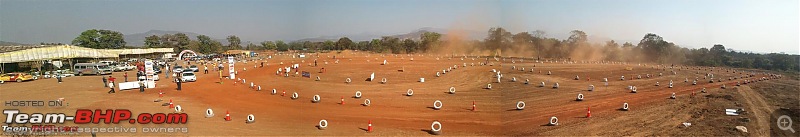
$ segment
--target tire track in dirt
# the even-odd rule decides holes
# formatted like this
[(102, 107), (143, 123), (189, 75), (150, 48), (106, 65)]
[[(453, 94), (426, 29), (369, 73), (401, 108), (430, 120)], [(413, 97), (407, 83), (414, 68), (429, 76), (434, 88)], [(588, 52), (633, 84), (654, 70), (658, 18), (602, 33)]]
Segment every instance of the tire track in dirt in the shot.
[(754, 136), (769, 136), (770, 118), (769, 112), (770, 114), (775, 108), (769, 105), (768, 104), (761, 95), (752, 90), (748, 85), (744, 85), (737, 88), (737, 93), (741, 94), (745, 98), (744, 102), (749, 110), (755, 117), (754, 121), (759, 126), (752, 127), (748, 127), (748, 132), (755, 133)]

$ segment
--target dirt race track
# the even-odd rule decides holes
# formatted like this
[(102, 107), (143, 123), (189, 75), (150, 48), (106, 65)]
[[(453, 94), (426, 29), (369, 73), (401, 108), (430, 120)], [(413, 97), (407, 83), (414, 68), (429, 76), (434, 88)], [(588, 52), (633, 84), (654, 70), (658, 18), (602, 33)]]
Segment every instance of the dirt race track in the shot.
[[(26, 113), (47, 112), (60, 112), (73, 115), (76, 109), (128, 109), (135, 113), (170, 113), (175, 111), (152, 100), (158, 99), (158, 91), (165, 91), (164, 100), (173, 100), (175, 104), (181, 105), (190, 118), (188, 124), (131, 124), (124, 122), (117, 124), (82, 124), (76, 126), (89, 127), (127, 126), (132, 127), (188, 127), (188, 133), (105, 133), (113, 135), (199, 135), (222, 136), (234, 135), (367, 136), (375, 135), (392, 136), (431, 136), (431, 124), (435, 119), (442, 123), (441, 135), (454, 136), (658, 136), (770, 136), (771, 129), (770, 112), (779, 108), (798, 109), (800, 105), (800, 87), (796, 75), (735, 86), (737, 81), (752, 80), (769, 76), (759, 71), (722, 68), (655, 66), (651, 64), (587, 62), (577, 61), (571, 63), (514, 58), (500, 59), (489, 58), (490, 65), (479, 65), (488, 58), (436, 55), (385, 55), (346, 51), (342, 53), (330, 53), (315, 55), (302, 59), (284, 55), (274, 55), (272, 59), (267, 59), (263, 69), (254, 61), (236, 63), (237, 78), (247, 79), (246, 85), (227, 78), (220, 83), (217, 71), (212, 70), (207, 74), (198, 73), (198, 82), (184, 83), (182, 91), (175, 91), (176, 85), (162, 76), (156, 87), (140, 94), (136, 89), (107, 94), (99, 76), (68, 77), (59, 85), (54, 78), (28, 82), (0, 84), (0, 97), (3, 101), (20, 100), (52, 100), (63, 97), (70, 106), (58, 107), (15, 107), (3, 106), (3, 109), (19, 109)], [(300, 64), (300, 71), (312, 72), (310, 78), (292, 74), (288, 77), (276, 75), (276, 71), (291, 64)], [(742, 108), (748, 112), (738, 116), (725, 116), (724, 108)], [(329, 122), (328, 129), (320, 130), (315, 126), (322, 118)], [(558, 117), (559, 126), (546, 125), (552, 116)], [(249, 114), (255, 115), (256, 123), (245, 123), (245, 117)], [(437, 100), (444, 102), (441, 110), (433, 110), (433, 104)], [(205, 111), (212, 108), (216, 116), (205, 119)], [(525, 110), (516, 110), (517, 101), (525, 101)], [(458, 66), (440, 77), (434, 75), (453, 66)], [(734, 126), (746, 126), (749, 133), (738, 132)], [(703, 77), (712, 72), (715, 78), (713, 84)], [(262, 92), (248, 87), (250, 82), (262, 87)], [(492, 69), (500, 71), (502, 76), (499, 84)], [(230, 112), (233, 121), (223, 121), (226, 111)], [(320, 103), (310, 102), (314, 95), (321, 95)], [(624, 102), (629, 104), (630, 111), (620, 111)], [(627, 86), (636, 86), (638, 93), (631, 93)], [(366, 132), (370, 120), (374, 129), (370, 134)], [(353, 98), (356, 91), (364, 93), (362, 98)], [(584, 95), (584, 101), (575, 101), (579, 93)], [(366, 98), (372, 102), (370, 106), (361, 105)], [(294, 100), (289, 97), (296, 91), (300, 97)], [(405, 96), (408, 89), (413, 89), (413, 96)], [(375, 81), (366, 81), (374, 71)], [(674, 80), (674, 88), (668, 88), (669, 80)], [(455, 94), (448, 94), (450, 87), (457, 89)], [(668, 99), (672, 93), (677, 93), (677, 99)], [(114, 77), (122, 77), (122, 72), (114, 72)], [(595, 86), (594, 91), (587, 91), (590, 84)], [(591, 118), (586, 118), (588, 107), (591, 111)], [(684, 127), (682, 122), (690, 122), (692, 126)], [(476, 111), (472, 111), (472, 102), (476, 103)], [(318, 59), (318, 66), (314, 68), (314, 59)], [(384, 85), (379, 81), (384, 78), (388, 80)], [(742, 77), (753, 72), (754, 77)], [(608, 86), (603, 82), (603, 78), (608, 78)], [(697, 85), (691, 84), (694, 79), (698, 79)], [(491, 84), (493, 89), (486, 89), (487, 84)], [(344, 81), (348, 78), (352, 79), (351, 84)], [(557, 82), (560, 88), (551, 88)], [(275, 88), (278, 94), (269, 94)], [(419, 82), (420, 78), (425, 78), (425, 82)], [(622, 82), (619, 76), (626, 76)], [(524, 84), (527, 78), (531, 84)], [(345, 104), (339, 104), (343, 97)], [(320, 73), (321, 67), (327, 71)], [(707, 93), (700, 92), (704, 87)], [(387, 65), (381, 65), (386, 59)], [(720, 88), (724, 84), (727, 88)]]

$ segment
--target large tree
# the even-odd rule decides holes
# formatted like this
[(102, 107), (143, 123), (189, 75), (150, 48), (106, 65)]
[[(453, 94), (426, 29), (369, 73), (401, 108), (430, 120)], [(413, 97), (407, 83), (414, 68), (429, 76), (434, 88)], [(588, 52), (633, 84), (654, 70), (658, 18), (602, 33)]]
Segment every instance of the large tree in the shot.
[(276, 43), (276, 47), (278, 51), (287, 51), (289, 50), (289, 46), (283, 41), (281, 40), (279, 40), (274, 43)]
[(242, 49), (241, 45), (241, 41), (240, 38), (234, 35), (231, 35), (227, 37), (227, 41), (229, 42), (229, 46), (228, 44), (229, 49)]
[(422, 34), (421, 35), (420, 37), (421, 41), (419, 50), (424, 51), (429, 51), (431, 48), (432, 47), (440, 42), (441, 34), (434, 32), (426, 32)]
[(335, 45), (336, 50), (351, 49), (351, 45), (353, 44), (352, 40), (351, 40), (347, 37), (343, 37), (341, 38), (335, 43), (336, 47)]
[(145, 37), (144, 43), (146, 48), (160, 48), (161, 46), (160, 40), (159, 36), (155, 35), (153, 35), (151, 36)]
[(188, 36), (186, 34), (182, 33), (177, 33), (173, 35), (174, 46), (172, 47), (177, 49), (177, 51), (181, 51), (186, 49), (189, 47), (187, 47), (190, 42), (190, 40)]
[(273, 50), (277, 49), (277, 47), (273, 41), (266, 41), (259, 43), (262, 44), (260, 45), (264, 47), (264, 49), (269, 50)]
[(488, 37), (485, 39), (484, 43), (486, 47), (484, 47), (488, 50), (493, 51), (501, 51), (506, 50), (511, 48), (512, 42), (512, 33), (509, 32), (502, 28), (498, 27), (499, 28), (490, 28), (488, 32)]
[(123, 34), (119, 32), (110, 30), (102, 30), (90, 29), (92, 30), (87, 30), (83, 32), (77, 37), (71, 43), (78, 46), (91, 48), (102, 49), (115, 49), (124, 48), (126, 44), (123, 37)]

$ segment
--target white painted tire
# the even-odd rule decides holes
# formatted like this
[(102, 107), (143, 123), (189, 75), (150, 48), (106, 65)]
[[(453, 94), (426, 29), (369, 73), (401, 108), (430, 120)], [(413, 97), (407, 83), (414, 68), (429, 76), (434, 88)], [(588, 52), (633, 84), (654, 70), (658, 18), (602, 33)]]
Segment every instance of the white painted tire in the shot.
[(412, 89), (408, 89), (406, 93), (406, 96), (412, 96), (413, 94), (414, 93)]
[(276, 89), (272, 89), (271, 95), (272, 94), (273, 95), (277, 94), (277, 90)]
[(554, 90), (555, 89), (559, 88), (559, 84), (557, 83), (556, 82), (553, 86)]
[[(434, 121), (431, 126), (431, 131), (432, 133), (437, 135), (441, 134), (442, 125), (441, 124), (439, 121)], [(435, 127), (439, 126), (438, 127), (438, 128)]]
[(491, 83), (490, 85), (489, 83), (487, 86), (487, 89), (491, 89), (492, 87)]
[(321, 98), (319, 95), (314, 95), (312, 98), (312, 102), (315, 103), (316, 103), (320, 102)]
[(328, 124), (327, 120), (323, 120), (325, 119), (321, 120), (318, 124), (318, 128), (321, 130), (323, 130), (327, 128)]
[(525, 107), (525, 103), (522, 101), (518, 101), (516, 105), (516, 109), (519, 110), (523, 110)]
[(210, 108), (209, 107), (206, 111), (206, 118), (209, 118), (214, 116), (213, 110)]
[(435, 110), (439, 110), (443, 107), (443, 103), (439, 100), (436, 100), (435, 102), (434, 100), (433, 107)]
[(262, 90), (261, 86), (258, 86), (257, 89), (257, 91), (261, 91)]
[(629, 104), (628, 103), (624, 103), (622, 109), (622, 110), (627, 111), (629, 110)]
[(451, 87), (449, 90), (450, 95), (451, 94), (455, 94), (456, 91), (454, 87)]
[(673, 92), (670, 97), (672, 99), (676, 99), (676, 93)]
[(363, 105), (366, 106), (370, 106), (371, 102), (371, 100), (367, 99), (365, 99)]
[(362, 92), (358, 91), (356, 91), (355, 94), (355, 96), (353, 97), (357, 98), (361, 98), (362, 96)]
[(254, 123), (255, 122), (255, 118), (253, 114), (248, 114), (250, 115), (247, 115), (246, 119), (246, 123)]
[(182, 107), (180, 105), (176, 105), (174, 108), (174, 109), (176, 113), (180, 113), (183, 112)]
[(577, 101), (583, 101), (584, 99), (584, 95), (582, 94), (578, 94), (576, 100)]
[(350, 78), (347, 78), (346, 81), (346, 83), (351, 83), (352, 82)]
[(440, 77), (440, 72), (437, 71), (436, 73), (436, 77)]
[(539, 86), (541, 87), (545, 87), (547, 85), (542, 81)]
[(554, 117), (551, 117), (548, 124), (552, 126), (558, 125), (558, 121), (557, 117), (553, 116)]
[(588, 90), (589, 91), (593, 91), (595, 87), (594, 85), (589, 85)]
[(321, 79), (318, 75), (316, 78), (316, 81), (321, 81)]
[(298, 93), (296, 92), (294, 92), (291, 97), (293, 99), (298, 99), (299, 97)]
[(386, 84), (387, 82), (387, 78), (382, 78), (381, 82), (382, 84)]

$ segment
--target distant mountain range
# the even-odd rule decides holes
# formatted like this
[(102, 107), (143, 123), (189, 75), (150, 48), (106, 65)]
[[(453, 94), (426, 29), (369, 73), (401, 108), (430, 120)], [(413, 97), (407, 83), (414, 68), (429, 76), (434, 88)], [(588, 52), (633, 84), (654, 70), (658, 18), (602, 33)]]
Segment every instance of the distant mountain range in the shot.
[[(445, 29), (428, 27), (424, 27), (416, 30), (414, 30), (408, 33), (396, 34), (389, 34), (367, 33), (363, 33), (351, 35), (324, 36), (312, 38), (307, 38), (296, 40), (294, 41), (304, 41), (319, 42), (323, 42), (328, 40), (335, 41), (343, 37), (347, 37), (353, 41), (368, 41), (374, 39), (380, 39), (384, 36), (392, 37), (402, 39), (408, 39), (419, 40), (421, 35), (427, 32), (434, 32), (439, 33), (443, 35), (442, 40), (446, 40), (446, 35), (452, 31)], [(482, 39), (486, 36), (486, 32), (475, 31), (467, 30), (457, 31), (461, 33), (466, 33), (467, 34), (462, 34), (464, 38), (469, 40), (476, 39)]]
[[(438, 28), (424, 27), (407, 33), (395, 34), (384, 33), (374, 32), (366, 32), (357, 34), (343, 35), (327, 36), (323, 36), (311, 38), (304, 38), (292, 41), (300, 41), (323, 42), (328, 40), (335, 41), (343, 37), (347, 37), (354, 41), (368, 41), (374, 39), (379, 39), (384, 36), (393, 37), (401, 39), (409, 39), (418, 40), (420, 39), (420, 35), (426, 32), (434, 32), (442, 34), (442, 40), (446, 40), (448, 33), (452, 31), (450, 30)], [(128, 46), (138, 47), (144, 45), (145, 37), (152, 36), (152, 35), (161, 36), (165, 34), (170, 34), (183, 33), (187, 35), (190, 39), (195, 40), (197, 36), (201, 34), (191, 32), (177, 31), (151, 30), (143, 33), (127, 34), (123, 36)], [(477, 39), (482, 39), (486, 37), (486, 32), (475, 31), (467, 30), (457, 31), (454, 32), (465, 33), (460, 35), (468, 40)], [(224, 45), (228, 44), (227, 40), (223, 38), (211, 38), (215, 40), (220, 42)], [(245, 41), (253, 41), (254, 45), (265, 40), (243, 40), (242, 45), (246, 45)]]
[(0, 41), (0, 46), (7, 46), (22, 45), (31, 45), (29, 44), (25, 44), (13, 42)]

